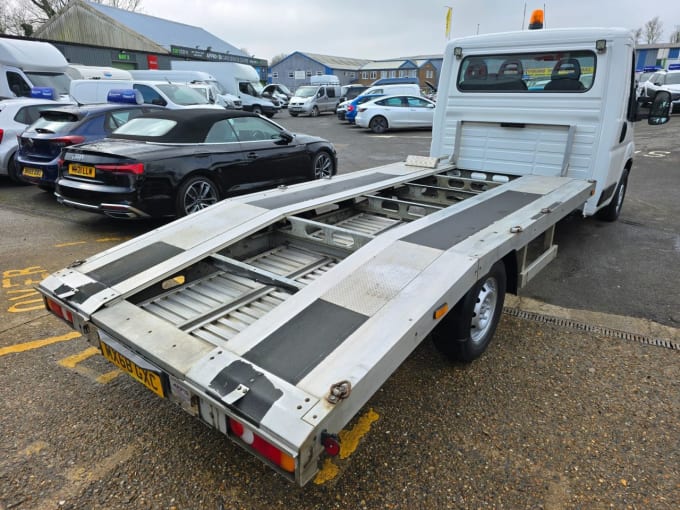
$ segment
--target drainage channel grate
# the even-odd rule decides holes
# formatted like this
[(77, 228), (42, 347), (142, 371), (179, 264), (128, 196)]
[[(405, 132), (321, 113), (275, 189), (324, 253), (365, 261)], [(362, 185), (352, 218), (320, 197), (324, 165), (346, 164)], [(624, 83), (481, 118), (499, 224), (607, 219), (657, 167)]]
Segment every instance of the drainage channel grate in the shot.
[(612, 338), (633, 341), (644, 344), (667, 348), (674, 350), (680, 350), (680, 344), (673, 341), (636, 334), (588, 324), (568, 319), (561, 318), (530, 312), (524, 311), (514, 308), (504, 307), (504, 313), (511, 316), (532, 321), (555, 325), (592, 333), (603, 335)]

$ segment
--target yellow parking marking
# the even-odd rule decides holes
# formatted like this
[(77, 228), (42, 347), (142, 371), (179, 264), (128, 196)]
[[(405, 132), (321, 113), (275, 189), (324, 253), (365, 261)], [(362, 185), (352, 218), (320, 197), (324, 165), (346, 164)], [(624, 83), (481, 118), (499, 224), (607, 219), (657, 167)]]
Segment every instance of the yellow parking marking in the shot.
[(121, 370), (116, 369), (116, 370), (111, 371), (101, 375), (96, 378), (96, 381), (101, 384), (106, 384), (117, 377), (123, 373)]
[(111, 242), (120, 242), (125, 241), (131, 239), (130, 237), (110, 237), (106, 238), (101, 238), (96, 240), (96, 242), (100, 243)]
[(73, 242), (61, 243), (54, 245), (57, 249), (58, 248), (73, 246), (82, 245), (88, 243), (85, 241), (77, 241)]
[(78, 338), (81, 336), (79, 332), (71, 332), (64, 335), (47, 338), (23, 343), (0, 348), (0, 357), (10, 354), (18, 353), (36, 349), (49, 345)]
[[(360, 417), (356, 425), (351, 430), (343, 430), (338, 434), (340, 439), (340, 450), (339, 455), (340, 459), (346, 459), (355, 451), (358, 446), (360, 441), (370, 430), (372, 423), (379, 419), (379, 415), (371, 408), (368, 412)], [(319, 485), (328, 482), (337, 476), (340, 471), (337, 465), (328, 457), (324, 462), (323, 466), (314, 479), (314, 483)]]
[(95, 347), (91, 347), (81, 352), (76, 354), (59, 360), (58, 364), (67, 368), (73, 369), (79, 363), (99, 353), (99, 350)]

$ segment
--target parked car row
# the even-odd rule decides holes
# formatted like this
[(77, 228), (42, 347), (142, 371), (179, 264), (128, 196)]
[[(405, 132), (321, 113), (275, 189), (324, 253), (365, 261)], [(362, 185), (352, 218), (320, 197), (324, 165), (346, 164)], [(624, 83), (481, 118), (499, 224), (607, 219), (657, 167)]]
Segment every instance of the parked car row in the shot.
[(666, 90), (671, 93), (672, 107), (672, 111), (680, 109), (680, 65), (671, 65), (668, 70), (658, 69), (650, 73), (645, 81), (639, 81), (636, 92), (638, 103), (644, 106), (651, 104), (656, 93), (660, 90)]
[[(43, 189), (53, 191), (59, 202), (69, 206), (118, 218), (137, 218), (183, 216), (201, 209), (227, 197), (309, 180), (330, 177), (337, 173), (337, 155), (332, 143), (318, 137), (291, 133), (280, 125), (255, 113), (224, 109), (168, 109), (160, 106), (140, 104), (65, 105), (57, 102), (32, 99), (0, 100), (1, 173), (6, 173), (14, 180), (37, 185)], [(139, 97), (135, 90), (127, 90), (127, 97)]]

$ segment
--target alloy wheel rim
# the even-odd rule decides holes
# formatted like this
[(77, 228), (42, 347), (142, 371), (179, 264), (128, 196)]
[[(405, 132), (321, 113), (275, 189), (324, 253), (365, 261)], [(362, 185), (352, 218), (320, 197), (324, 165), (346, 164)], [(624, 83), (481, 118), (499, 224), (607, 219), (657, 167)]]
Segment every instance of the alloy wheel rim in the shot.
[(473, 310), (473, 315), (471, 324), (470, 337), (473, 343), (477, 344), (483, 341), (493, 323), (494, 315), (498, 298), (498, 282), (493, 278), (488, 278), (481, 287)]
[(217, 194), (211, 183), (204, 181), (198, 181), (190, 186), (186, 191), (184, 197), (184, 208), (187, 214), (189, 214), (204, 209), (217, 202)]

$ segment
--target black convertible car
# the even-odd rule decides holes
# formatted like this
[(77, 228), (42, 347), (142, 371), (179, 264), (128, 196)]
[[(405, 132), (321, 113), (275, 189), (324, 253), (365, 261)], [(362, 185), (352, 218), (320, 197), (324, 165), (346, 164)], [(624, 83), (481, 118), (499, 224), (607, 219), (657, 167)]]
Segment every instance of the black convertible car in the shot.
[(182, 216), (199, 210), (227, 197), (334, 175), (337, 167), (336, 152), (332, 144), (321, 138), (289, 132), (279, 125), (256, 114), (230, 110), (183, 109), (153, 112), (131, 120), (101, 141), (73, 146), (63, 150), (55, 193), (58, 200), (66, 205), (119, 218)]

